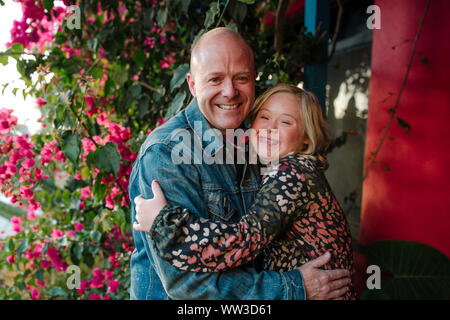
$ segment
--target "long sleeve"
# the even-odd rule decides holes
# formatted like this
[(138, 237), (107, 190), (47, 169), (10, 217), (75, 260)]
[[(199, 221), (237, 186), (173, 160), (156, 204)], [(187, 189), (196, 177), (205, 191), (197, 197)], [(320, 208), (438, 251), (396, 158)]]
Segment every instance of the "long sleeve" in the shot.
[[(298, 270), (282, 273), (271, 271), (258, 272), (251, 268), (239, 268), (219, 273), (198, 273), (181, 270), (171, 263), (167, 261), (165, 252), (158, 247), (159, 241), (146, 237), (146, 232), (135, 232), (137, 237), (142, 237), (145, 242), (145, 250), (169, 297), (175, 299), (305, 299), (305, 291), (301, 274)], [(199, 173), (194, 165), (184, 164), (174, 166), (171, 161), (170, 149), (165, 145), (159, 144), (151, 147), (143, 157), (135, 181), (139, 186), (138, 191), (145, 197), (151, 197), (151, 182), (154, 178), (158, 180), (169, 204), (173, 207), (182, 207), (187, 209), (197, 218), (207, 215), (207, 209), (201, 191)], [(176, 213), (172, 217), (179, 220)], [(158, 167), (154, 166), (153, 163), (158, 163)], [(133, 207), (133, 220), (134, 218), (134, 205)]]
[(266, 246), (273, 240), (285, 232), (296, 218), (297, 207), (302, 205), (299, 199), (302, 192), (306, 192), (305, 178), (299, 167), (295, 158), (285, 158), (272, 167), (267, 174), (251, 208), (248, 215), (243, 216), (237, 223), (221, 223), (198, 217), (186, 208), (166, 206), (157, 217), (148, 235), (153, 240), (163, 259), (180, 269), (199, 272), (217, 272), (234, 268), (246, 263), (251, 260)]

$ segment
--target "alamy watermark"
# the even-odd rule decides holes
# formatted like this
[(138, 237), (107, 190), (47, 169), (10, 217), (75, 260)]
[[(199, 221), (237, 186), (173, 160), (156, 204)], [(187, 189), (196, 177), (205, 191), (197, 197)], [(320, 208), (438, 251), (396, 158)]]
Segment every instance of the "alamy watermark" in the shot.
[(74, 265), (70, 265), (66, 270), (66, 274), (70, 274), (66, 282), (67, 288), (71, 290), (76, 289), (80, 289), (81, 287), (81, 271), (79, 266)]
[(68, 29), (72, 30), (77, 29), (81, 29), (81, 14), (80, 7), (76, 5), (71, 5), (67, 7), (66, 17), (67, 21), (66, 25)]
[[(280, 152), (280, 138), (278, 129), (271, 130), (265, 129), (226, 129), (224, 134), (216, 128), (209, 128), (203, 131), (202, 125), (202, 121), (194, 121), (194, 132), (187, 129), (177, 129), (172, 132), (171, 137), (171, 142), (176, 142), (171, 152), (171, 157), (172, 163), (176, 165), (183, 164), (243, 164), (247, 163), (252, 164), (263, 164), (274, 163), (279, 160)], [(198, 136), (200, 131), (203, 136)]]
[(367, 9), (366, 13), (369, 14), (373, 14), (367, 19), (366, 24), (367, 28), (371, 30), (376, 29), (381, 29), (381, 10), (379, 6), (375, 5), (370, 5)]
[(369, 290), (377, 289), (381, 289), (381, 270), (379, 266), (377, 265), (369, 265), (366, 270), (367, 275), (368, 274), (372, 274), (367, 278), (366, 283), (366, 285)]

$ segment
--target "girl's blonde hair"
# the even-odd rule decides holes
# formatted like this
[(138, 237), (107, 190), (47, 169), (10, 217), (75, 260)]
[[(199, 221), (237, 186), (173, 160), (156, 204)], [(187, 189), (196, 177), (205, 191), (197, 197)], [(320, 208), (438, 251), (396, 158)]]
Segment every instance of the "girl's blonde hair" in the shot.
[(297, 96), (301, 99), (301, 104), (299, 106), (301, 118), (304, 124), (304, 137), (309, 139), (309, 143), (304, 146), (302, 150), (297, 150), (289, 154), (293, 154), (303, 155), (319, 160), (323, 169), (328, 169), (328, 163), (325, 156), (328, 148), (331, 142), (331, 137), (330, 132), (322, 114), (321, 108), (317, 98), (313, 93), (293, 85), (280, 83), (269, 89), (256, 99), (254, 106), (249, 114), (249, 121), (253, 124), (257, 114), (268, 98), (276, 93), (284, 92), (293, 94)]

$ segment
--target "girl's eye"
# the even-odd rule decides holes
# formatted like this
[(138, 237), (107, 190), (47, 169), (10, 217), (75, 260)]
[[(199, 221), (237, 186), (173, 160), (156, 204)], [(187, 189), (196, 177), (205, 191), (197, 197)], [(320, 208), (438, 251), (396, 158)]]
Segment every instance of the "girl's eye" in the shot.
[(292, 124), (288, 121), (282, 121), (283, 124), (289, 125)]
[(267, 117), (263, 115), (259, 117), (262, 119), (267, 120), (268, 120), (268, 117)]

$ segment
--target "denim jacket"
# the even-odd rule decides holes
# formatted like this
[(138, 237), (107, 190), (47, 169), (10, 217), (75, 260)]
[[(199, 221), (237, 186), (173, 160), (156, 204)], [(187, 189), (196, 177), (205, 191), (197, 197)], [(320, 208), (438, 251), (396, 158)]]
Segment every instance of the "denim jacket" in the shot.
[[(151, 186), (153, 179), (158, 181), (169, 204), (187, 209), (199, 216), (224, 222), (237, 220), (247, 212), (259, 187), (259, 171), (257, 166), (244, 164), (242, 179), (238, 182), (236, 169), (233, 164), (206, 164), (201, 155), (207, 150), (213, 157), (224, 145), (222, 137), (213, 139), (204, 135), (205, 131), (211, 128), (199, 109), (195, 98), (189, 106), (150, 134), (141, 147), (130, 176), (129, 193), (132, 206), (132, 222), (136, 221), (135, 216), (134, 198), (140, 194), (145, 198), (153, 197)], [(151, 239), (146, 237), (146, 233), (133, 230), (135, 248), (131, 258), (131, 299), (231, 299), (235, 300), (246, 299), (286, 300), (305, 299), (305, 291), (301, 274), (297, 269), (282, 273), (265, 270), (259, 272), (249, 265), (219, 273), (197, 273), (180, 270), (160, 258)], [(179, 161), (180, 155), (191, 158), (190, 164), (185, 161)]]

